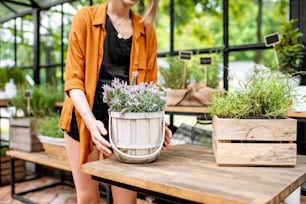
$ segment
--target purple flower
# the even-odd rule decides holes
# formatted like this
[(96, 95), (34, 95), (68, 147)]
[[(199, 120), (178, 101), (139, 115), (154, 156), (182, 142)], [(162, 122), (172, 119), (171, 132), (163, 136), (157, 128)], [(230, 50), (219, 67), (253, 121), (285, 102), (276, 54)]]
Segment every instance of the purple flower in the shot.
[[(111, 111), (122, 112), (151, 112), (162, 111), (166, 104), (166, 91), (156, 86), (153, 82), (147, 83), (142, 82), (137, 85), (132, 83), (128, 86), (127, 82), (122, 81), (117, 78), (115, 78), (112, 82), (111, 86), (107, 85), (103, 85), (103, 101), (109, 105)], [(134, 80), (138, 73), (133, 73)]]

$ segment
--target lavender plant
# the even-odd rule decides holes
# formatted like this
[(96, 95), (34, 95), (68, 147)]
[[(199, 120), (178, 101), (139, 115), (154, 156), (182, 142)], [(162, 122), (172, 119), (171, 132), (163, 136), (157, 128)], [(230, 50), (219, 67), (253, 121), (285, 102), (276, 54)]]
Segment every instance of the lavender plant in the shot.
[(166, 104), (166, 97), (167, 99), (166, 91), (161, 88), (157, 86), (152, 82), (148, 83), (141, 83), (136, 85), (135, 82), (136, 74), (134, 74), (130, 85), (126, 82), (116, 78), (112, 81), (111, 85), (104, 84), (103, 88), (104, 92), (103, 93), (103, 102), (107, 103), (111, 111), (119, 112), (123, 113), (128, 112), (155, 112), (162, 111)]

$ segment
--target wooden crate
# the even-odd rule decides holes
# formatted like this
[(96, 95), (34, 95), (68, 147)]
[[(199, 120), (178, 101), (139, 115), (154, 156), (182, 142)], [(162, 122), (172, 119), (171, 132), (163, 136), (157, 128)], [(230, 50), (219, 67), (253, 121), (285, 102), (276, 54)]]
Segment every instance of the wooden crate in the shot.
[(292, 166), (296, 165), (297, 146), (295, 142), (297, 133), (297, 120), (293, 119), (233, 119), (219, 118), (216, 116), (213, 117), (213, 149), (217, 165), (246, 166)]
[[(0, 156), (0, 178), (0, 185), (5, 185), (10, 183), (11, 176), (10, 175), (10, 159), (9, 157), (4, 155), (5, 156)], [(26, 174), (25, 160), (16, 159), (14, 165), (15, 177), (16, 181), (19, 181), (25, 178)]]
[(42, 151), (43, 149), (42, 145), (38, 138), (38, 136), (33, 127), (33, 120), (30, 118), (15, 118), (9, 120), (10, 124), (9, 146), (11, 150), (12, 149), (19, 150), (27, 152), (31, 152)]

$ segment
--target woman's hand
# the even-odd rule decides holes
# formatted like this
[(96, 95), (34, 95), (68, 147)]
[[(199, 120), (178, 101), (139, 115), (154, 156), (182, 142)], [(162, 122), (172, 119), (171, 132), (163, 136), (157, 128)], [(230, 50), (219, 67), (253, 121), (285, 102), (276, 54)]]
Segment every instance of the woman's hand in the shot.
[(111, 145), (104, 137), (106, 134), (107, 136), (107, 131), (104, 126), (104, 125), (101, 121), (97, 120), (95, 120), (95, 121), (89, 129), (90, 132), (92, 137), (92, 140), (95, 145), (100, 152), (107, 157), (112, 156)]
[(168, 126), (170, 125), (166, 122), (165, 123), (165, 134), (164, 145), (163, 143), (164, 148), (169, 149), (171, 147), (172, 131), (170, 130)]
[(69, 94), (74, 106), (79, 112), (83, 120), (91, 135), (92, 139), (93, 142), (100, 152), (101, 152), (107, 157), (111, 155), (112, 153), (111, 148), (110, 150), (111, 145), (103, 136), (107, 135), (107, 131), (104, 126), (104, 125), (101, 121), (97, 120), (96, 119), (91, 110), (87, 101), (87, 99), (83, 91), (78, 89), (72, 89), (74, 90), (70, 90)]

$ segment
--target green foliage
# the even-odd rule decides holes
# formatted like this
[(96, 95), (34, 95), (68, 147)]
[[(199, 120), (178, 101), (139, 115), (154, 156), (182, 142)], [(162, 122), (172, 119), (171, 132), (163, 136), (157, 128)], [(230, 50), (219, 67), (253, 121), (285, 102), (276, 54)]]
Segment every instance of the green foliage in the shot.
[(19, 87), (24, 86), (26, 84), (25, 73), (19, 68), (16, 67), (12, 67), (7, 70), (8, 72), (8, 79), (12, 78), (13, 79), (16, 86)]
[[(184, 63), (181, 61), (176, 57), (169, 57), (165, 59), (169, 65), (169, 67), (165, 67), (161, 66), (159, 67), (159, 71), (163, 79), (163, 81), (160, 85), (164, 86), (165, 87), (174, 89), (181, 88), (182, 88), (184, 82), (183, 81), (183, 77)], [(189, 77), (189, 73), (187, 72), (186, 78), (188, 79)]]
[(64, 133), (63, 132), (58, 126), (60, 115), (55, 113), (52, 114), (48, 116), (44, 117), (43, 117), (38, 120), (36, 120), (35, 127), (36, 130), (40, 135), (53, 137), (58, 138), (62, 138), (64, 137)]
[[(55, 112), (56, 112), (55, 102), (62, 101), (63, 101), (63, 96), (62, 92), (57, 90), (53, 86), (47, 85), (45, 86), (34, 86), (32, 90), (32, 98), (30, 99), (31, 115), (31, 116), (40, 117), (49, 115)], [(24, 96), (26, 90), (28, 89), (23, 88), (19, 88), (17, 92), (17, 96), (11, 100), (12, 105), (16, 107), (16, 109), (22, 109), (26, 115), (27, 111), (27, 101)]]
[(294, 28), (294, 24), (299, 20), (297, 19), (293, 19), (288, 21), (283, 21), (280, 33), (280, 43), (275, 46), (276, 51), (278, 56), (279, 64), (279, 68), (281, 72), (286, 73), (292, 74), (298, 72), (300, 66), (303, 61), (304, 53), (304, 45), (301, 43), (299, 43), (299, 38), (303, 36), (303, 34), (298, 28)]
[(0, 156), (5, 156), (6, 154), (7, 149), (8, 151), (8, 147), (1, 147), (0, 145)]
[(8, 69), (0, 69), (0, 87), (3, 88), (5, 87), (5, 83), (9, 81), (7, 70)]
[(10, 67), (12, 68), (6, 68), (0, 69), (0, 87), (4, 87), (5, 85), (5, 83), (9, 82), (10, 78), (12, 78), (13, 79), (16, 86), (19, 87), (24, 86), (26, 83), (25, 77), (25, 73), (19, 68), (15, 67)]
[(241, 118), (265, 116), (270, 118), (281, 117), (285, 117), (292, 105), (292, 101), (297, 97), (293, 87), (290, 83), (290, 79), (291, 75), (285, 75), (269, 70), (265, 69), (263, 70), (255, 71), (254, 73), (246, 83), (241, 83), (241, 87), (228, 91), (225, 96), (217, 95), (215, 96), (212, 103), (209, 107), (209, 110), (212, 115), (216, 115), (223, 118)]

